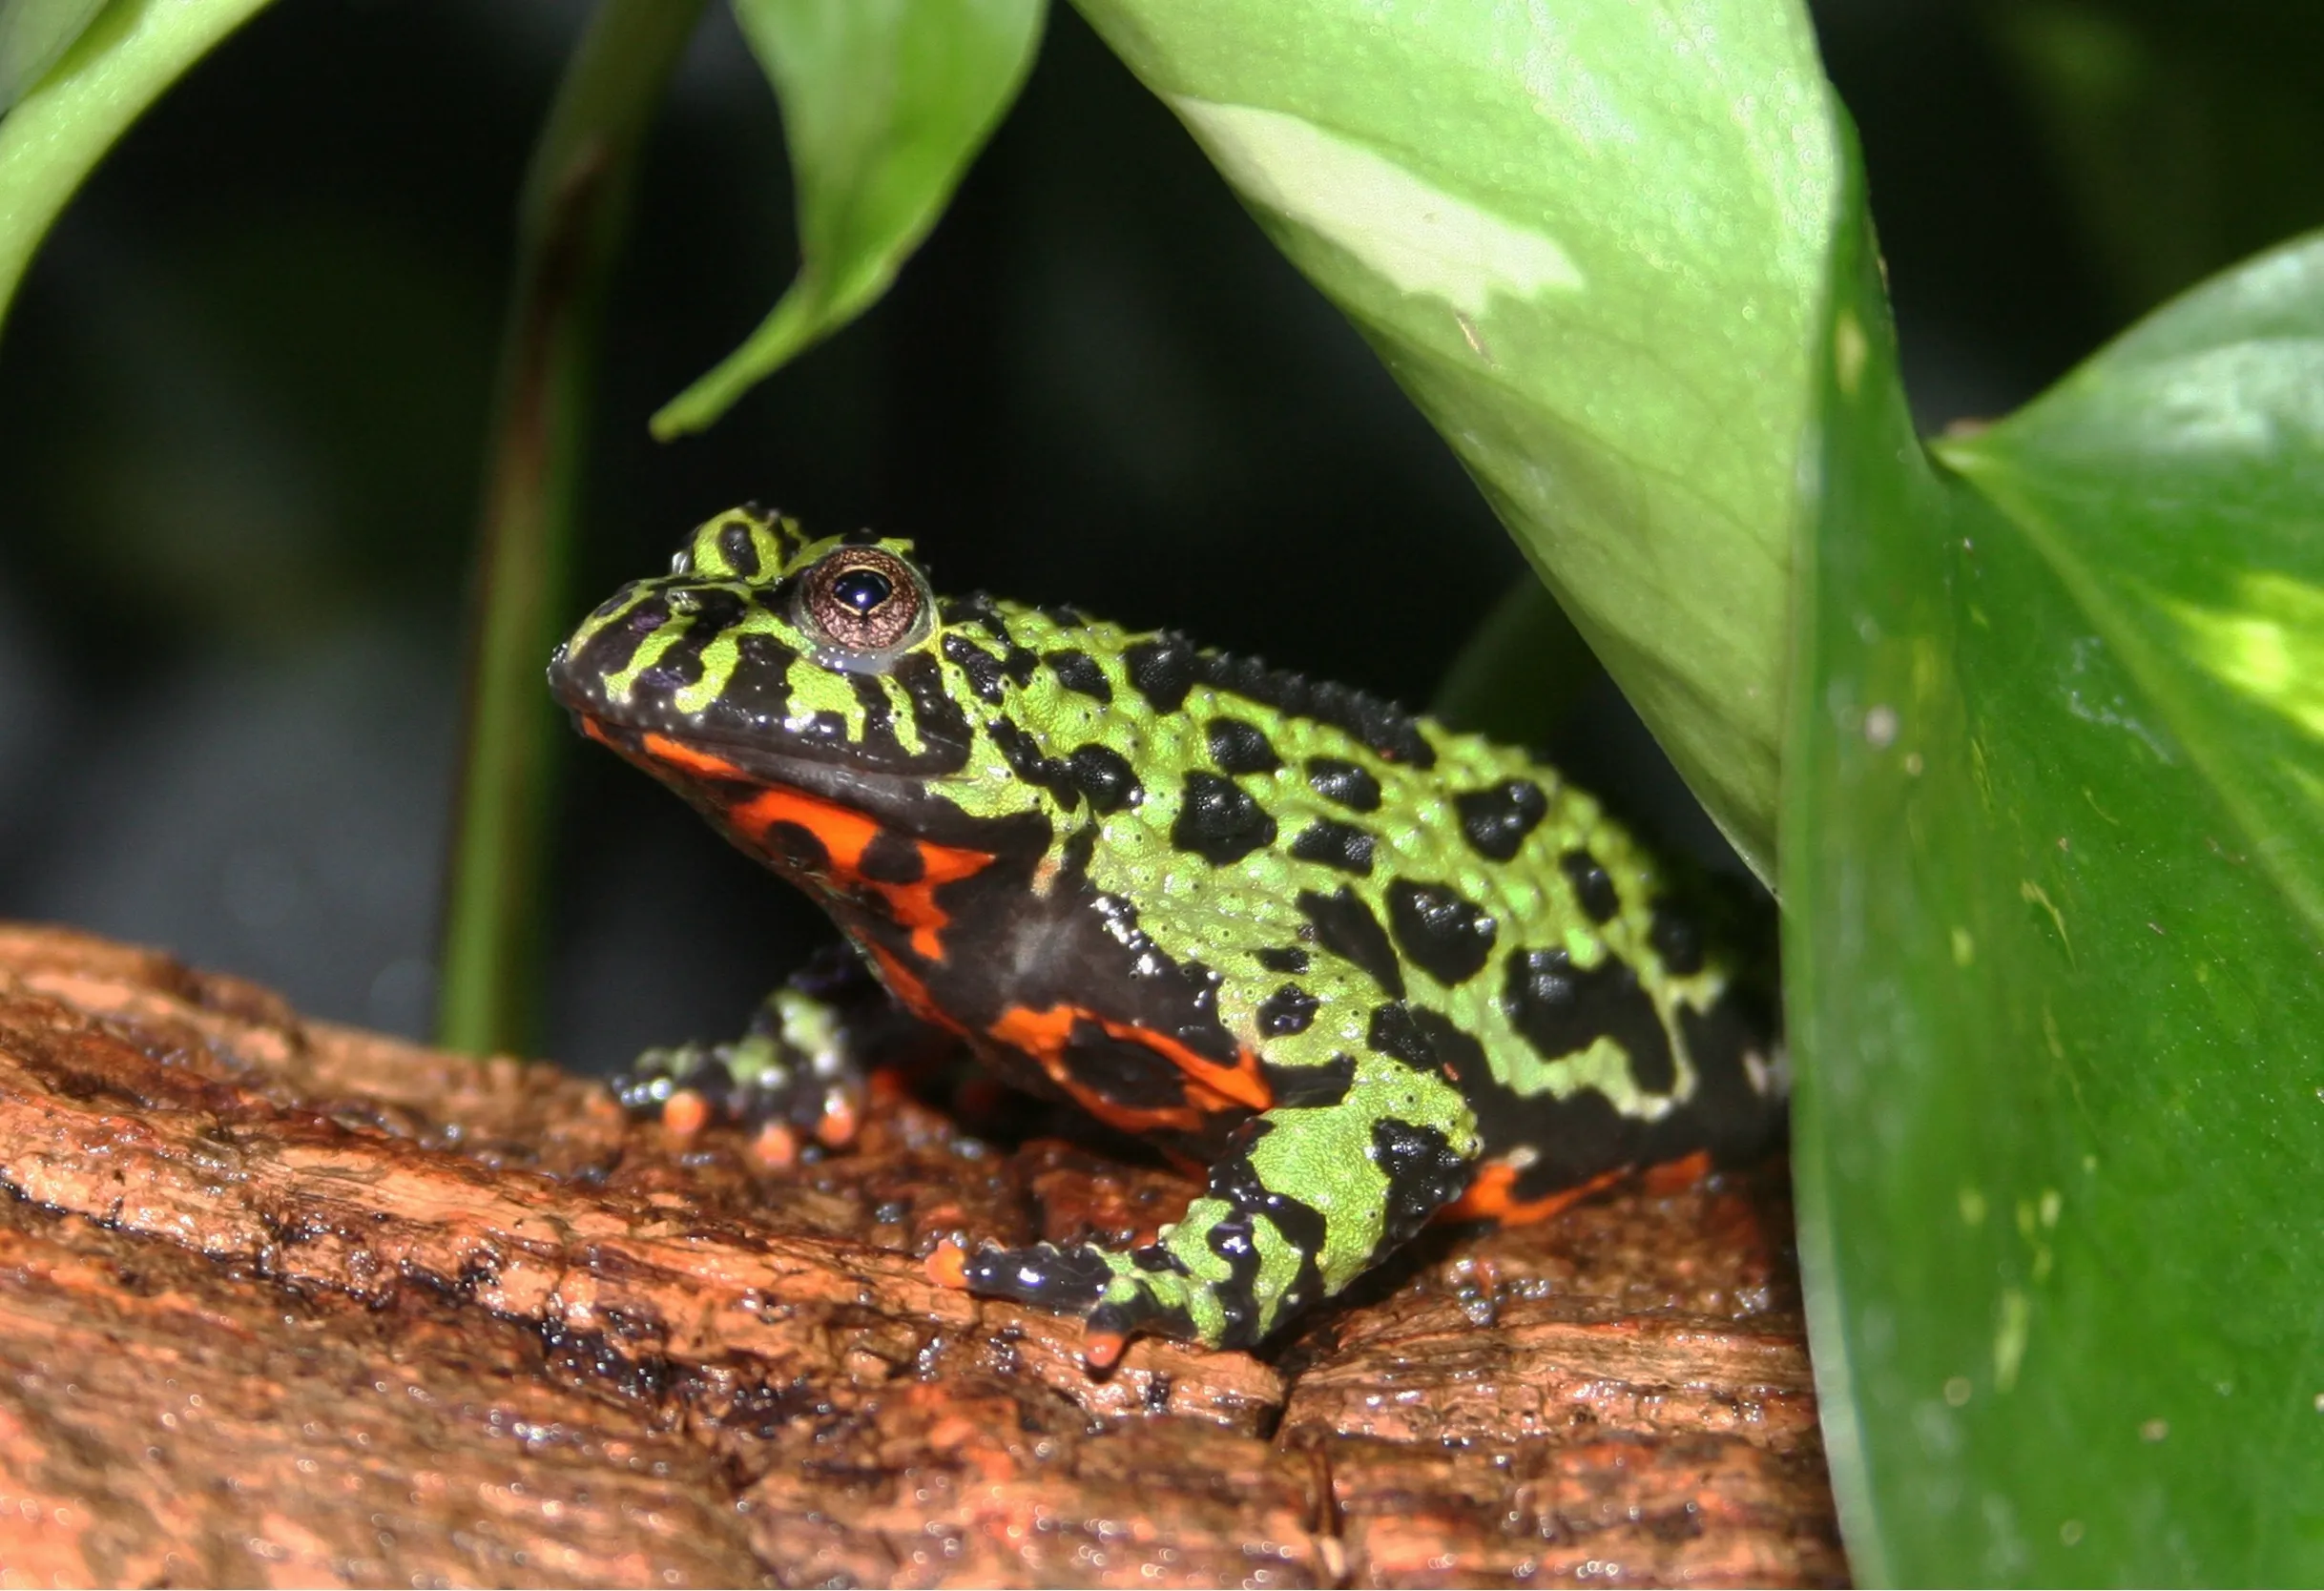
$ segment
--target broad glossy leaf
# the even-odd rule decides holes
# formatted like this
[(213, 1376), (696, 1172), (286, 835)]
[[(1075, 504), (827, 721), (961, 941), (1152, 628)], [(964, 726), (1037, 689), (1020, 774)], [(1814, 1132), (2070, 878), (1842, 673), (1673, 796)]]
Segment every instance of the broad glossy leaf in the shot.
[(1280, 247), (1351, 319), (1449, 443), (1713, 816), (1763, 871), (1773, 857), (1789, 554), (1834, 191), (1832, 108), (1803, 9), (1786, 0), (1590, 0), (1521, 8), (1482, 0), (1076, 0), (1115, 51), (1177, 114)]
[(2318, 245), (2269, 258), (2167, 309), (2019, 417), (1941, 451), (1965, 476), (1933, 465), (1911, 431), (1866, 227), (1849, 222), (1826, 365), (1822, 505), (1806, 554), (1783, 849), (1802, 1252), (1820, 1394), (1854, 1570), (1868, 1582), (2312, 1581), (2324, 1575), (2324, 955), (2309, 900), (2324, 833), (2299, 796), (2316, 764), (2297, 662), (2324, 646), (2324, 616), (2305, 595), (2324, 580), (2324, 405), (2317, 400)]
[[(115, 0), (82, 30), (56, 62), (0, 120), (0, 322), (35, 248), (63, 207), (112, 144), (176, 78), (264, 5), (265, 0)], [(43, 35), (53, 37), (53, 21)]]
[(654, 432), (664, 438), (703, 428), (755, 383), (874, 304), (937, 219), (965, 170), (1013, 100), (1037, 50), (1047, 0), (734, 0), (735, 12), (779, 98), (796, 193), (801, 262), (799, 274), (770, 315), (740, 347), (655, 415)]

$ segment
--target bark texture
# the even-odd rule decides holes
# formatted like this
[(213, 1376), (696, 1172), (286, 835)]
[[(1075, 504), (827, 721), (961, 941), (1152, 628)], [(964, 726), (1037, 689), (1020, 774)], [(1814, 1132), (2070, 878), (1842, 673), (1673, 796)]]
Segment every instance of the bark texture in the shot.
[(1104, 1382), (1084, 1374), (1073, 1325), (933, 1286), (918, 1259), (944, 1234), (1132, 1237), (1175, 1214), (1192, 1183), (1050, 1138), (997, 1151), (908, 1099), (879, 1106), (857, 1151), (776, 1174), (718, 1131), (684, 1147), (624, 1118), (602, 1086), (540, 1064), (469, 1061), (299, 1017), (265, 990), (67, 931), (0, 927), (0, 1584), (1355, 1584), (1836, 1582), (1844, 1576), (1815, 1419), (1779, 1166), (1675, 1186), (1645, 1176), (1529, 1230), (1432, 1232), (1387, 1273), (1255, 1357), (1142, 1340)]

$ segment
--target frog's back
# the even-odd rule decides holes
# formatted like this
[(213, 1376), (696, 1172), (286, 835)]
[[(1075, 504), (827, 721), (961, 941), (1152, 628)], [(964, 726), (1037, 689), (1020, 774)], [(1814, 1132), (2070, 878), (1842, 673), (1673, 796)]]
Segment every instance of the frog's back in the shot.
[(1263, 1041), (1324, 999), (1323, 965), (1354, 966), (1379, 1000), (1399, 1001), (1476, 1109), (1486, 1164), (1463, 1207), (1472, 1213), (1514, 1214), (1604, 1170), (1673, 1157), (1705, 1146), (1746, 1149), (1768, 1140), (1782, 1105), (1762, 999), (1700, 930), (1702, 900), (1682, 900), (1653, 858), (1589, 796), (1525, 754), (1357, 692), (1194, 645), (1175, 633), (1130, 633), (1070, 612), (976, 600), (994, 636), (1036, 672), (1016, 708), (1045, 746), (1086, 760), (1101, 746), (1136, 780), (1095, 823), (1084, 866), (1098, 892), (1133, 904), (1143, 931), (1218, 974), (1217, 1008), (1227, 1026)]

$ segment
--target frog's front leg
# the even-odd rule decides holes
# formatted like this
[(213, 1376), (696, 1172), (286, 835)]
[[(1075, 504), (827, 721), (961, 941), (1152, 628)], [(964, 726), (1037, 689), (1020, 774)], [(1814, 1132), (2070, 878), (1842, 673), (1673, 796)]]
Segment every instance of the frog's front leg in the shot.
[(882, 1066), (907, 1064), (933, 1047), (950, 1048), (953, 1041), (900, 1007), (849, 944), (830, 945), (763, 1000), (739, 1040), (715, 1043), (691, 1043), (645, 1051), (613, 1084), (616, 1095), (632, 1112), (659, 1115), (665, 1126), (683, 1139), (715, 1123), (733, 1123), (753, 1134), (754, 1152), (776, 1167), (790, 1165), (806, 1142), (836, 1148), (854, 1140), (862, 1120), (870, 1072)]
[(1147, 1329), (1215, 1347), (1250, 1347), (1301, 1309), (1338, 1292), (1403, 1242), (1466, 1188), (1482, 1147), (1471, 1108), (1400, 1002), (1374, 1007), (1360, 1036), (1346, 1047), (1287, 1044), (1291, 1056), (1266, 1055), (1264, 1069), (1278, 1102), (1243, 1124), (1209, 1172), (1207, 1191), (1152, 1245), (1125, 1252), (1088, 1245), (940, 1250), (932, 1270), (975, 1292), (1085, 1315), (1087, 1361), (1100, 1371), (1116, 1361), (1130, 1333)]

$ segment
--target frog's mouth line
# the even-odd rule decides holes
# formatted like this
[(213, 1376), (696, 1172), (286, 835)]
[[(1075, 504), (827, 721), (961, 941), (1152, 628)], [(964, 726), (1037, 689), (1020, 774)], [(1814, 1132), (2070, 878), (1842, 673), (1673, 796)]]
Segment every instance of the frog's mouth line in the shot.
[[(860, 761), (821, 760), (631, 726), (575, 708), (571, 714), (580, 733), (669, 784), (718, 822), (768, 792), (782, 791), (855, 814), (903, 836), (944, 845), (975, 847), (982, 855), (1037, 855), (1047, 848), (1052, 834), (1049, 818), (1034, 811), (1005, 816), (973, 816), (944, 796), (940, 778), (906, 769), (865, 766)], [(938, 774), (956, 771), (958, 764), (946, 764)]]
[(738, 725), (723, 732), (665, 702), (633, 700), (619, 705), (605, 698), (596, 676), (572, 667), (561, 647), (547, 672), (550, 693), (571, 715), (581, 732), (644, 765), (684, 771), (695, 776), (817, 788), (834, 775), (852, 783), (865, 778), (931, 780), (960, 772), (969, 762), (970, 747), (921, 726), (927, 750), (909, 752), (884, 724), (860, 739), (851, 737), (836, 713), (804, 724)]
[(929, 781), (959, 771), (965, 758), (946, 755), (886, 757), (855, 742), (835, 743), (826, 748), (808, 743), (787, 744), (780, 749), (659, 723), (628, 721), (590, 705), (568, 707), (580, 733), (649, 770), (699, 782), (730, 782), (756, 787), (779, 786), (855, 806), (873, 806), (881, 793), (923, 792)]

